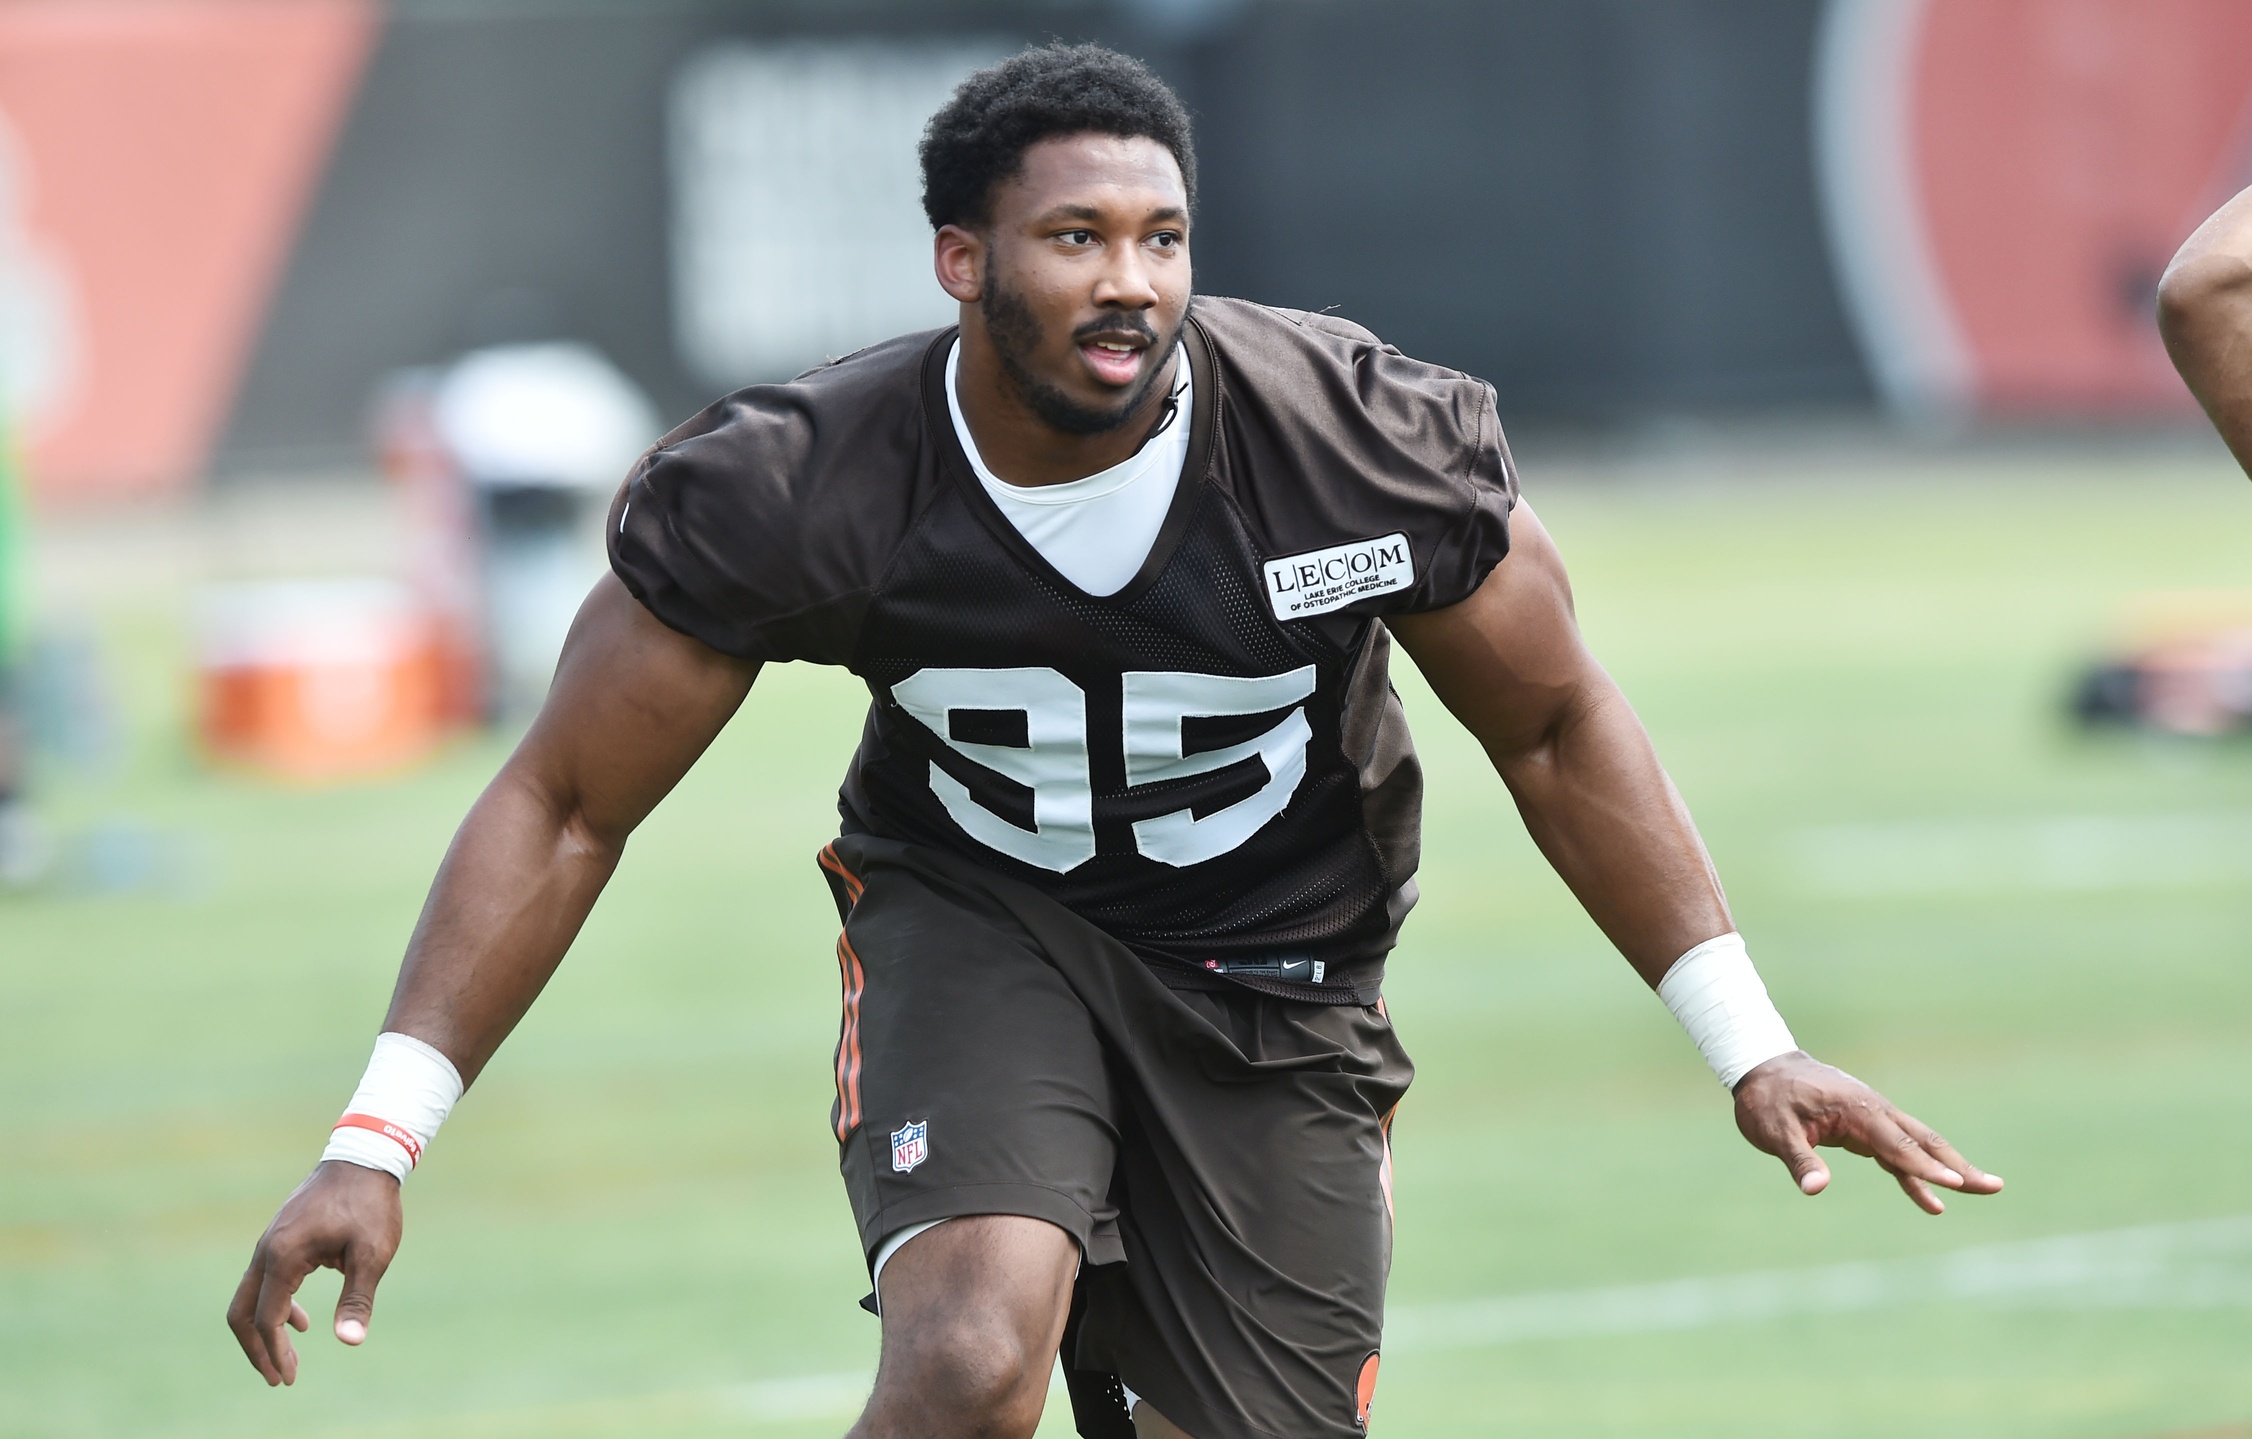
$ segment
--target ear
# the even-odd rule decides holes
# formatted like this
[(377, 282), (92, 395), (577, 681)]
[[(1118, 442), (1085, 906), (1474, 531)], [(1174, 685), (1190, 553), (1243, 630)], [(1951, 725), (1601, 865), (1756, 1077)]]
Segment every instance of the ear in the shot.
[(988, 256), (986, 243), (980, 236), (959, 226), (947, 225), (939, 229), (934, 237), (934, 270), (940, 287), (961, 304), (974, 304), (982, 301), (985, 270)]

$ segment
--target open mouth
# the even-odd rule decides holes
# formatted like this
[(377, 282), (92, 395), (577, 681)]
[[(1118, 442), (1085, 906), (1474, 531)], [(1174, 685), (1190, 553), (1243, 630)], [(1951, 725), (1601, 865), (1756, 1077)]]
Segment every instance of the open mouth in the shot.
[(1143, 356), (1149, 345), (1149, 341), (1137, 336), (1104, 335), (1081, 340), (1079, 350), (1096, 378), (1106, 384), (1120, 386), (1131, 384), (1138, 376)]

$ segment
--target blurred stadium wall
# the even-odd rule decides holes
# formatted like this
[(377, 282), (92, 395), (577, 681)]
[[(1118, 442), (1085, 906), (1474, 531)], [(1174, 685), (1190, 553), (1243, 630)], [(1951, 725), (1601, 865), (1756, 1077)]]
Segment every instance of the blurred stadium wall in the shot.
[(171, 488), (212, 473), (289, 472), (362, 461), (369, 400), (385, 374), (487, 343), (566, 337), (598, 345), (676, 416), (730, 387), (941, 318), (915, 204), (911, 143), (919, 120), (969, 66), (1049, 35), (1105, 40), (1144, 55), (1177, 83), (1199, 115), (1205, 163), (1199, 286), (1281, 304), (1342, 310), (1408, 349), (1491, 377), (1512, 414), (1602, 421), (1657, 414), (1882, 405), (1908, 417), (2165, 417), (2189, 412), (2147, 319), (2157, 272), (2194, 221), (2252, 175), (2252, 5), (2223, 0), (913, 0), (18, 0), (0, 9), (0, 365), (46, 499)]

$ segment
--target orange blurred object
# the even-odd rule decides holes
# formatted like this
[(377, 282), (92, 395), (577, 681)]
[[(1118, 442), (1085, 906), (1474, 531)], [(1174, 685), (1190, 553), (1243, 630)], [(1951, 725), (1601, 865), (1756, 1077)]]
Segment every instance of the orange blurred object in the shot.
[(429, 755), (445, 733), (445, 665), (439, 629), (399, 585), (375, 579), (255, 583), (222, 587), (205, 598), (200, 672), (200, 740), (213, 759), (300, 781), (332, 780), (399, 770)]

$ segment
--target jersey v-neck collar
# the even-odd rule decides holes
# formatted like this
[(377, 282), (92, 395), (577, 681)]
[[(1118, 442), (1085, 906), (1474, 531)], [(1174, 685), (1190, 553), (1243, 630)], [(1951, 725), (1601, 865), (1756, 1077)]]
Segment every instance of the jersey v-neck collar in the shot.
[(1124, 586), (1107, 596), (1094, 596), (1060, 573), (1022, 534), (986, 491), (955, 431), (945, 385), (948, 358), (959, 337), (958, 325), (938, 333), (925, 353), (922, 377), (922, 407), (924, 428), (972, 513), (1015, 558), (1049, 582), (1092, 603), (1126, 603), (1144, 592), (1164, 570), (1195, 512), (1209, 478), (1214, 423), (1221, 401), (1207, 339), (1192, 317), (1184, 320), (1179, 347), (1189, 366), (1196, 402), (1191, 410), (1188, 449), (1168, 512), (1140, 568)]
[(1187, 430), (1194, 414), (1193, 367), (1176, 381), (1172, 394), (1178, 413), (1186, 416), (1175, 431), (1175, 416), (1168, 414), (1135, 452), (1110, 467), (1075, 480), (1045, 485), (1016, 485), (999, 478), (984, 461), (959, 403), (958, 384), (960, 341), (958, 337), (949, 348), (943, 387), (957, 438), (968, 462), (990, 495), (997, 488), (1010, 501), (1028, 505), (1061, 507), (1101, 501), (1158, 475), (1172, 453), (1186, 457)]

